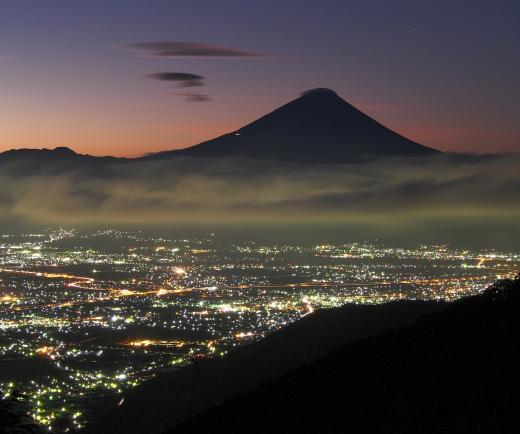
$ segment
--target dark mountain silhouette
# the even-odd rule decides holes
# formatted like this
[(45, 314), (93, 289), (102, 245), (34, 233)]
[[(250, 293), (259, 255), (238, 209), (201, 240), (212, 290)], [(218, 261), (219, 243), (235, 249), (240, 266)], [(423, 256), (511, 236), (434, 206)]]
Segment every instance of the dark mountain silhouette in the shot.
[(134, 162), (185, 157), (213, 158), (220, 157), (241, 157), (279, 161), (310, 163), (351, 163), (381, 157), (394, 157), (432, 155), (438, 154), (439, 151), (418, 144), (390, 130), (346, 102), (330, 89), (315, 89), (306, 92), (300, 97), (236, 131), (188, 148), (157, 153), (138, 158), (131, 159), (108, 157), (96, 157), (78, 154), (68, 148), (62, 147), (54, 149), (24, 149), (8, 151), (0, 154), (0, 165), (7, 163), (53, 165), (60, 168), (83, 165), (102, 165), (106, 163)]
[(64, 157), (79, 156), (76, 152), (69, 148), (65, 147), (58, 147), (53, 149), (32, 149), (28, 148), (14, 149), (6, 151), (0, 154), (0, 158), (3, 160), (9, 159), (26, 158), (47, 158), (51, 156), (57, 157), (58, 156)]
[(269, 380), (255, 391), (236, 396), (223, 404), (212, 408), (165, 433), (169, 434), (208, 433), (269, 433), (273, 434), (310, 433), (516, 433), (520, 432), (520, 375), (520, 278), (499, 282), (480, 295), (455, 302), (444, 311), (421, 317), (416, 324), (343, 346), (319, 361), (305, 365), (277, 379)]
[(422, 314), (441, 310), (446, 305), (442, 303), (401, 301), (376, 306), (348, 305), (334, 309), (320, 310), (254, 344), (238, 348), (223, 358), (210, 359), (169, 373), (164, 373), (137, 388), (126, 392), (123, 405), (117, 406), (118, 398), (112, 402), (100, 404), (101, 412), (91, 429), (95, 434), (104, 433), (108, 434), (123, 433), (127, 434), (158, 433), (176, 423), (237, 393), (252, 390), (271, 377), (280, 375), (303, 364), (317, 360), (347, 342), (379, 333), (389, 328), (412, 323)]
[(63, 172), (78, 169), (85, 169), (94, 170), (97, 172), (104, 170), (108, 163), (115, 163), (127, 161), (126, 159), (111, 157), (98, 157), (89, 155), (79, 154), (66, 147), (60, 147), (53, 149), (15, 149), (0, 153), (0, 169), (4, 172), (10, 172), (19, 176), (42, 174), (59, 174)]
[(96, 157), (77, 153), (71, 149), (66, 147), (59, 147), (52, 149), (14, 149), (0, 153), (0, 163), (6, 162), (27, 161), (34, 161), (42, 163), (47, 163), (59, 161), (73, 162), (77, 161), (110, 160), (117, 160), (117, 158), (111, 157)]
[(155, 154), (148, 158), (158, 158), (182, 156), (201, 157), (207, 158), (233, 156), (314, 163), (335, 163), (354, 162), (370, 158), (394, 156), (414, 156), (435, 154), (439, 151), (420, 145), (390, 130), (357, 109), (341, 98), (332, 90), (319, 88), (306, 92), (300, 97), (236, 131), (186, 149)]

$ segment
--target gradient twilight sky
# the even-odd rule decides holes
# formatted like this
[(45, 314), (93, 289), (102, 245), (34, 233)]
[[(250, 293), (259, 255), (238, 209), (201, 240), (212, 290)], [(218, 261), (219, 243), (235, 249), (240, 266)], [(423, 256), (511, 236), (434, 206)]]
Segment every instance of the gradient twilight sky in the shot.
[[(328, 87), (337, 91), (342, 97), (387, 126), (423, 144), (445, 150), (479, 152), (520, 152), (520, 2), (516, 0), (320, 0), (210, 0), (187, 1), (163, 0), (1, 0), (0, 27), (0, 152), (11, 148), (68, 146), (82, 153), (136, 156), (148, 152), (188, 146), (240, 127), (293, 98), (311, 87)], [(224, 57), (164, 57), (116, 47), (158, 41), (208, 43), (264, 56)], [(180, 87), (185, 81), (162, 81), (146, 76), (163, 72), (189, 73), (205, 78), (194, 83), (204, 86)], [(189, 102), (184, 93), (211, 95), (211, 100)]]

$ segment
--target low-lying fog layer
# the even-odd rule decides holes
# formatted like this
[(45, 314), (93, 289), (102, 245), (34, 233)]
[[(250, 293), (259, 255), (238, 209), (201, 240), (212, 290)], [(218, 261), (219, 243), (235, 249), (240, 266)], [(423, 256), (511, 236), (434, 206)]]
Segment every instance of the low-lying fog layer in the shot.
[(445, 155), (435, 157), (388, 159), (359, 164), (318, 166), (231, 159), (174, 159), (167, 161), (147, 161), (64, 167), (5, 163), (0, 166), (0, 210), (2, 223), (5, 229), (14, 221), (49, 225), (148, 224), (214, 223), (275, 224), (329, 224), (362, 225), (375, 228), (400, 227), (406, 231), (421, 225), (440, 227), (456, 221), (468, 225), (478, 222), (491, 230), (506, 226), (508, 231), (515, 230), (520, 213), (520, 155), (491, 156)]

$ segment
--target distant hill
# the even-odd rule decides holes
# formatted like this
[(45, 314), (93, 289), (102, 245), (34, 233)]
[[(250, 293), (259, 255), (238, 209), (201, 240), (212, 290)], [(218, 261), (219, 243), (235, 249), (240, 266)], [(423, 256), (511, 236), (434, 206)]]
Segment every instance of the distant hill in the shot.
[(79, 154), (66, 147), (59, 147), (52, 149), (15, 149), (0, 153), (0, 170), (5, 173), (9, 172), (18, 176), (22, 176), (40, 174), (59, 174), (65, 171), (80, 169), (95, 170), (96, 172), (104, 170), (108, 163), (117, 163), (127, 161), (126, 159), (111, 157), (98, 157), (89, 155)]
[(98, 157), (87, 155), (77, 153), (71, 149), (66, 147), (57, 147), (53, 149), (14, 149), (0, 153), (0, 163), (6, 162), (27, 161), (33, 161), (42, 163), (46, 163), (60, 161), (68, 162), (83, 161), (91, 161), (96, 160), (100, 161), (107, 160), (113, 161), (118, 159), (114, 157)]
[(437, 311), (444, 307), (445, 303), (401, 301), (377, 306), (361, 305), (348, 305), (334, 309), (320, 310), (268, 336), (259, 342), (236, 349), (225, 357), (206, 360), (170, 373), (164, 373), (136, 388), (125, 393), (122, 406), (116, 406), (117, 400), (102, 406), (101, 414), (91, 428), (94, 433), (117, 434), (159, 433), (166, 428), (217, 403), (222, 402), (234, 394), (254, 389), (269, 378), (278, 376), (305, 363), (314, 361), (347, 342), (379, 333), (387, 329), (414, 322), (421, 314)]
[(423, 316), (416, 324), (343, 346), (322, 359), (294, 370), (278, 379), (271, 379), (254, 392), (238, 395), (221, 405), (212, 408), (168, 431), (164, 434), (213, 433), (268, 433), (273, 434), (330, 433), (520, 433), (520, 375), (520, 278), (511, 281), (499, 282), (480, 295), (455, 302), (443, 312)]
[(347, 163), (380, 157), (413, 156), (437, 154), (439, 151), (418, 144), (390, 130), (354, 107), (341, 98), (332, 90), (320, 88), (306, 92), (300, 97), (236, 131), (189, 148), (152, 155), (148, 158), (160, 158), (182, 156), (210, 158), (229, 156), (312, 163)]

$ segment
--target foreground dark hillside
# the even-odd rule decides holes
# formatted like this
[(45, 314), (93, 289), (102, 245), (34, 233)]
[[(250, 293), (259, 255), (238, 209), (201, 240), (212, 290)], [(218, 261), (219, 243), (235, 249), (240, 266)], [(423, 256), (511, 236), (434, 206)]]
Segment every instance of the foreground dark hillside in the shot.
[(36, 423), (28, 414), (29, 407), (23, 399), (9, 398), (0, 399), (0, 434), (41, 434), (45, 432), (45, 429)]
[(270, 335), (258, 342), (237, 349), (225, 357), (202, 361), (196, 364), (160, 375), (137, 388), (125, 392), (123, 405), (117, 406), (119, 398), (103, 407), (90, 429), (97, 434), (130, 433), (158, 433), (175, 424), (238, 393), (254, 389), (271, 377), (278, 377), (294, 368), (317, 360), (345, 343), (377, 334), (391, 328), (413, 323), (420, 315), (441, 310), (445, 303), (402, 301), (375, 306), (363, 305), (348, 305), (334, 309), (320, 310)]
[(456, 302), (441, 313), (425, 315), (416, 324), (343, 346), (322, 359), (294, 370), (278, 379), (266, 382), (256, 391), (236, 396), (222, 405), (214, 407), (170, 430), (168, 434), (195, 433), (410, 433), (520, 433), (520, 385), (518, 373), (520, 368), (520, 278), (512, 281), (499, 282), (481, 295)]

